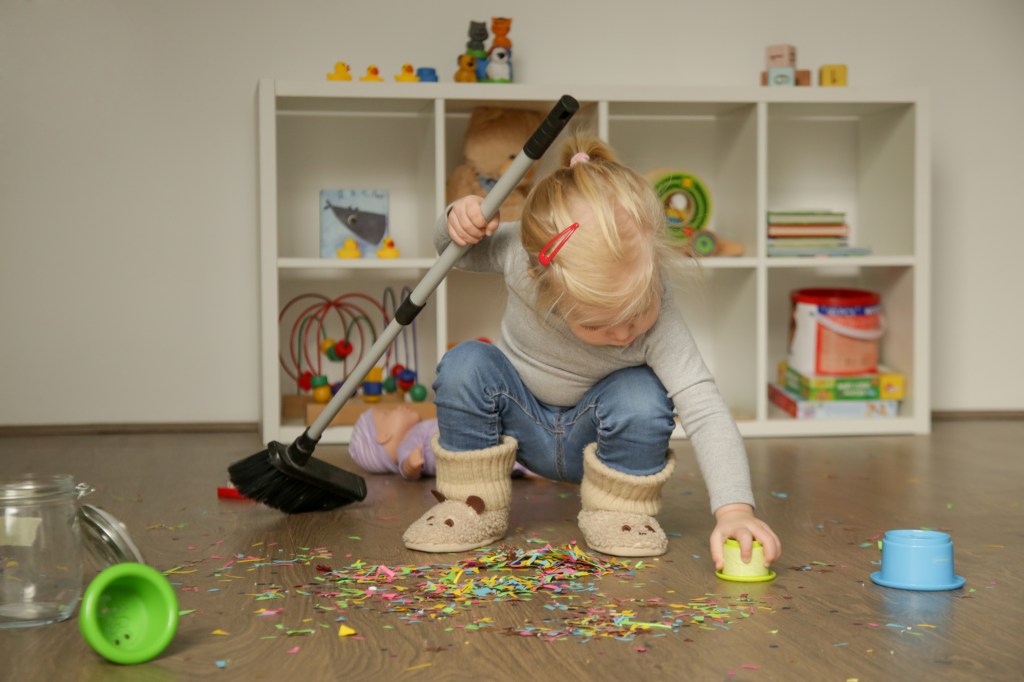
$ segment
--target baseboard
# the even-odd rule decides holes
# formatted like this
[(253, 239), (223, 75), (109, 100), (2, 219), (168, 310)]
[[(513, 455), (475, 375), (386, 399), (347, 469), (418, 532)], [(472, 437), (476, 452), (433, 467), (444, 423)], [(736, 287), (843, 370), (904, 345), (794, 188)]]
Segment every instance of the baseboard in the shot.
[(258, 422), (219, 422), (217, 423), (150, 423), (128, 424), (37, 425), (17, 426), (0, 426), (0, 437), (23, 436), (111, 435), (150, 434), (218, 433), (258, 433)]
[[(0, 426), (0, 437), (29, 436), (106, 435), (149, 434), (172, 433), (176, 434), (191, 433), (258, 433), (259, 425), (255, 422), (219, 422), (215, 423), (167, 423), (52, 425)], [(932, 421), (1017, 421), (1024, 420), (1024, 410), (938, 410), (932, 412)]]
[(1024, 411), (1016, 410), (937, 410), (932, 412), (932, 421), (1015, 421), (1024, 420)]

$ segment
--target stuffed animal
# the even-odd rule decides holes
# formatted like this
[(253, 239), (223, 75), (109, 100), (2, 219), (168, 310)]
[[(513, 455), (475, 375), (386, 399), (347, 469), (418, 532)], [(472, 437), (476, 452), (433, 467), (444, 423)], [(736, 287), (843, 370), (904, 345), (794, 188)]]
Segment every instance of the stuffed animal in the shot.
[[(487, 194), (520, 151), (526, 142), (543, 120), (543, 113), (530, 110), (489, 107), (477, 107), (471, 114), (463, 145), (464, 161), (453, 169), (448, 177), (446, 187), (446, 201), (450, 202), (460, 197), (472, 194), (482, 196)], [(522, 205), (532, 186), (532, 171), (519, 184), (500, 209), (501, 221), (514, 221), (520, 218)]]

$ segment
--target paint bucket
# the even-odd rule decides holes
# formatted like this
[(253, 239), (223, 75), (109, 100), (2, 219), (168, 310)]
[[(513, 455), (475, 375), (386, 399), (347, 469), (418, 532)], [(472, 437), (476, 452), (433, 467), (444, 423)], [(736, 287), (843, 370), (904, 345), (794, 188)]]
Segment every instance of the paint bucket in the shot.
[(884, 321), (880, 312), (880, 296), (873, 292), (854, 289), (814, 288), (797, 290), (791, 292), (792, 312), (788, 358), (788, 365), (804, 375), (856, 375), (876, 373), (878, 366), (879, 346), (878, 342), (884, 333)]

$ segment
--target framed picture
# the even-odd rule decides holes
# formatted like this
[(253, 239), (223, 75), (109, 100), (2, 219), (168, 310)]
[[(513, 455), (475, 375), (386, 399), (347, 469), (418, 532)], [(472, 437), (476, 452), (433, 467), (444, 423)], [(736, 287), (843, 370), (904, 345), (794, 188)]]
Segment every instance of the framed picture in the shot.
[(388, 191), (379, 189), (332, 189), (320, 191), (320, 254), (322, 258), (354, 257), (377, 258), (376, 252), (388, 234)]

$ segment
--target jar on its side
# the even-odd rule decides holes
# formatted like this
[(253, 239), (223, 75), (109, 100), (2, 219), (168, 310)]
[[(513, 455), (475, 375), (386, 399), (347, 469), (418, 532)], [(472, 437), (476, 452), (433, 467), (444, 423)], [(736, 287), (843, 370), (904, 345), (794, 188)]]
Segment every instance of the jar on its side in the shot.
[(69, 618), (77, 606), (83, 588), (83, 568), (77, 500), (83, 491), (69, 475), (29, 475), (14, 479), (0, 479), (0, 627), (24, 627), (47, 624)]

